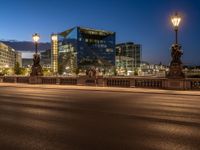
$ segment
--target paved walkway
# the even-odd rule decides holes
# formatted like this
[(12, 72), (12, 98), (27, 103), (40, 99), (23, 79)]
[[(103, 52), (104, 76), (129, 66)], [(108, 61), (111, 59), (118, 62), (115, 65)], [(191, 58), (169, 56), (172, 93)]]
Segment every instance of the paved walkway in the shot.
[(28, 88), (45, 88), (54, 89), (71, 90), (83, 90), (96, 91), (100, 91), (117, 92), (126, 92), (143, 93), (147, 93), (164, 94), (181, 95), (187, 95), (200, 96), (200, 91), (184, 91), (170, 90), (156, 89), (138, 88), (129, 88), (111, 87), (102, 87), (86, 86), (68, 85), (58, 85), (36, 84), (26, 84), (8, 83), (0, 83), (0, 87), (6, 86), (11, 87)]

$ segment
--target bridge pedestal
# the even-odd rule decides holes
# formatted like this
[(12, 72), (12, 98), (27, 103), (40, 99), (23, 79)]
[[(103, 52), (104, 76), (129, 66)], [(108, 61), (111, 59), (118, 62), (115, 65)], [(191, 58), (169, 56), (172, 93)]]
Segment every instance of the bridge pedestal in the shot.
[(182, 79), (169, 79), (167, 80), (166, 81), (166, 82), (165, 86), (166, 84), (166, 89), (179, 90), (186, 90), (191, 89), (191, 85), (189, 81)]

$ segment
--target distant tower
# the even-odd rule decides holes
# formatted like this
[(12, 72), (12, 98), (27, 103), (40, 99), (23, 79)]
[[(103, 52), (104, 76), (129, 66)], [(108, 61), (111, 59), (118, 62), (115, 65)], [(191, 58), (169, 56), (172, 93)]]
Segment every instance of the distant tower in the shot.
[(55, 75), (58, 71), (58, 35), (56, 34), (52, 34), (51, 37), (51, 67), (54, 74), (55, 72)]

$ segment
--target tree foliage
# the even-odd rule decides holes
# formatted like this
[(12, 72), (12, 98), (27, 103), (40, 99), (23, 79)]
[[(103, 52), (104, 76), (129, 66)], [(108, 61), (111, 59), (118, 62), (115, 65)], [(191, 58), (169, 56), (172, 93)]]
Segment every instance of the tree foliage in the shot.
[(16, 75), (20, 75), (21, 74), (21, 70), (19, 62), (16, 62), (14, 68), (14, 72)]

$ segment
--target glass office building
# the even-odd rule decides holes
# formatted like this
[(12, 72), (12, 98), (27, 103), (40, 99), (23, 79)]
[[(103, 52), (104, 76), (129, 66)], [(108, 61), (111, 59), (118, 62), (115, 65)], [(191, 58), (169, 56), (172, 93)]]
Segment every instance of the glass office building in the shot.
[(118, 72), (124, 72), (122, 73), (127, 74), (127, 72), (131, 72), (135, 70), (137, 68), (139, 68), (141, 63), (142, 47), (140, 44), (136, 44), (132, 42), (128, 42), (126, 43), (121, 43), (116, 45), (116, 67), (118, 70)]
[[(108, 71), (112, 69), (115, 65), (115, 32), (112, 32), (101, 30), (92, 29), (90, 28), (75, 27), (60, 33), (58, 35), (57, 33), (58, 45), (58, 69), (57, 69), (60, 74), (67, 73), (74, 73), (78, 71), (76, 70), (86, 70), (90, 68), (93, 68), (98, 69), (101, 71)], [(52, 48), (52, 52), (54, 51)]]

